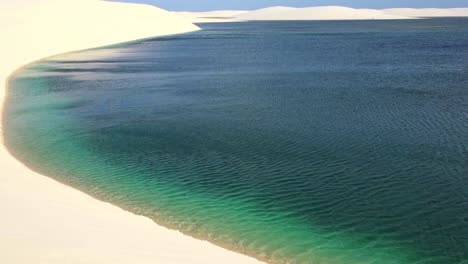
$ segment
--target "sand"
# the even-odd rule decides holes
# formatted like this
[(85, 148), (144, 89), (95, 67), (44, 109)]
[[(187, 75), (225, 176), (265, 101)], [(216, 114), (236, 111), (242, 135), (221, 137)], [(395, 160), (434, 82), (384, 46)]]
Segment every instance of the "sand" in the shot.
[[(156, 224), (148, 218), (132, 214), (110, 204), (99, 201), (79, 191), (32, 171), (11, 156), (5, 147), (1, 135), (0, 144), (0, 210), (2, 214), (0, 221), (0, 263), (13, 264), (29, 263), (60, 264), (90, 263), (205, 263), (261, 263), (256, 260), (224, 249), (209, 243), (186, 236), (177, 231), (167, 229)], [(197, 27), (173, 14), (157, 8), (143, 5), (106, 2), (100, 2), (96, 0), (16, 0), (0, 2), (0, 30), (1, 34), (0, 65), (0, 99), (2, 113), (5, 99), (7, 78), (16, 69), (30, 62), (56, 54), (162, 35), (180, 33), (197, 30)]]
[(274, 7), (261, 9), (242, 14), (236, 17), (243, 20), (362, 20), (375, 19), (379, 20), (388, 19), (408, 19), (408, 17), (386, 14), (379, 10), (367, 9), (359, 9), (337, 6), (322, 6), (320, 7), (294, 8), (288, 7)]
[(468, 16), (468, 8), (437, 9), (433, 8), (427, 9), (412, 9), (406, 8), (384, 9), (380, 10), (376, 9), (357, 9), (339, 6), (326, 6), (299, 8), (278, 6), (249, 11), (231, 10), (203, 12), (177, 12), (177, 14), (194, 23), (221, 22), (261, 21), (264, 20), (385, 20), (408, 19), (413, 19), (429, 17), (464, 17)]
[(207, 23), (228, 22), (234, 22), (243, 21), (237, 17), (240, 15), (248, 12), (249, 11), (235, 10), (223, 10), (219, 11), (197, 12), (173, 12), (179, 15), (193, 23)]
[(468, 17), (468, 8), (449, 8), (445, 9), (429, 8), (422, 8), (418, 9), (408, 8), (395, 8), (391, 9), (387, 9), (381, 10), (386, 14), (406, 16), (413, 17), (427, 18), (436, 17)]
[[(194, 23), (205, 22), (230, 22), (253, 21), (278, 20), (355, 20), (378, 19), (410, 19), (410, 17), (384, 13), (382, 10), (364, 9), (356, 9), (338, 6), (325, 6), (315, 7), (297, 8), (278, 6), (249, 11), (231, 10), (222, 11), (200, 12), (178, 12), (177, 14), (182, 16), (190, 21)], [(217, 16), (216, 14), (221, 14)]]

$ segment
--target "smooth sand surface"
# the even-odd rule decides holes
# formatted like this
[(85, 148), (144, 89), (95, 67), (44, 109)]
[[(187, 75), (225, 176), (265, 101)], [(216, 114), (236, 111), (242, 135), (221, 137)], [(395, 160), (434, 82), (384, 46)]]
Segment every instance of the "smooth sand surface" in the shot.
[(383, 13), (381, 10), (369, 9), (359, 9), (337, 6), (322, 6), (320, 7), (294, 8), (288, 7), (274, 7), (261, 9), (242, 14), (236, 17), (243, 20), (363, 20), (374, 19), (378, 20), (389, 19), (409, 19), (407, 17), (396, 15), (391, 15)]
[(386, 14), (406, 16), (413, 17), (418, 17), (422, 18), (427, 17), (468, 17), (468, 8), (449, 8), (445, 9), (429, 8), (422, 8), (418, 9), (410, 8), (394, 8), (392, 9), (387, 9), (381, 10)]
[(428, 8), (416, 9), (404, 8), (384, 9), (380, 10), (376, 9), (357, 9), (339, 6), (326, 6), (299, 8), (278, 6), (249, 11), (231, 10), (203, 12), (177, 12), (177, 14), (194, 23), (211, 22), (230, 22), (251, 21), (274, 20), (383, 20), (406, 19), (413, 19), (429, 17), (468, 17), (468, 8), (458, 8), (444, 9)]
[(219, 11), (197, 12), (173, 12), (187, 19), (193, 23), (206, 23), (227, 22), (237, 22), (242, 20), (236, 18), (240, 15), (249, 11), (235, 10), (221, 10)]
[[(190, 21), (194, 23), (203, 22), (228, 22), (278, 20), (354, 20), (377, 19), (409, 19), (410, 17), (384, 13), (382, 10), (366, 9), (359, 9), (337, 6), (323, 6), (315, 7), (297, 8), (278, 6), (249, 11), (231, 10), (222, 11), (200, 12), (178, 12), (177, 14), (182, 16)], [(222, 18), (224, 15), (225, 19)]]
[[(204, 241), (195, 239), (157, 225), (150, 219), (132, 214), (110, 204), (99, 201), (81, 192), (32, 171), (12, 157), (4, 146), (2, 136), (0, 147), (0, 263), (11, 264), (30, 263), (58, 264), (93, 263), (133, 263), (260, 263), (254, 259), (232, 252)], [(100, 2), (96, 0), (16, 0), (0, 2), (0, 30), (1, 34), (0, 65), (0, 96), (2, 114), (6, 92), (7, 77), (16, 69), (30, 62), (56, 54), (167, 34), (172, 34), (198, 30), (195, 26), (173, 14), (157, 8), (142, 5), (106, 2)]]

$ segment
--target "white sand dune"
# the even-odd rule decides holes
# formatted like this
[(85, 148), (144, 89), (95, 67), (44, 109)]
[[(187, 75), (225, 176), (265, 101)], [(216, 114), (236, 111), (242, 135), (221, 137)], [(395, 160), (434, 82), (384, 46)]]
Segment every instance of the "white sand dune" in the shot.
[(237, 17), (242, 14), (249, 11), (235, 10), (222, 10), (220, 11), (195, 12), (173, 12), (187, 19), (193, 23), (200, 23), (221, 22), (232, 22), (241, 21)]
[[(145, 217), (133, 215), (114, 206), (94, 199), (89, 196), (30, 170), (12, 157), (4, 146), (2, 135), (0, 141), (0, 259), (0, 263), (11, 264), (35, 263), (44, 264), (149, 263), (204, 263), (260, 263), (254, 259), (229, 251), (206, 242), (195, 239), (157, 225)], [(0, 30), (1, 34), (0, 65), (0, 98), (2, 114), (4, 105), (7, 77), (20, 66), (45, 57), (74, 50), (78, 50), (162, 35), (180, 33), (197, 30), (197, 27), (173, 14), (157, 8), (143, 5), (108, 2), (102, 2), (95, 0), (16, 0), (0, 2)]]
[(251, 21), (284, 20), (351, 20), (390, 19), (410, 19), (411, 17), (384, 13), (382, 10), (366, 9), (356, 9), (338, 6), (327, 6), (300, 8), (297, 8), (278, 6), (249, 11), (233, 10), (204, 12), (177, 12), (177, 14), (182, 16), (190, 21), (194, 23), (211, 22), (230, 22)]
[(379, 19), (408, 19), (408, 17), (402, 17), (404, 16), (385, 14), (381, 10), (365, 9), (358, 9), (336, 6), (323, 6), (319, 7), (298, 8), (284, 7), (273, 7), (256, 10), (236, 16), (242, 20), (356, 20)]
[(418, 17), (422, 18), (427, 17), (468, 17), (468, 8), (450, 8), (446, 9), (428, 8), (415, 9), (411, 8), (394, 8), (392, 9), (386, 9), (382, 10), (384, 13), (392, 15), (398, 15), (412, 17)]
[(434, 8), (420, 9), (400, 8), (376, 10), (378, 9), (359, 9), (337, 6), (326, 6), (299, 8), (278, 6), (250, 11), (231, 10), (203, 12), (177, 12), (177, 14), (195, 23), (208, 22), (225, 22), (248, 21), (277, 20), (375, 20), (412, 19), (430, 17), (468, 17), (468, 8), (436, 9)]

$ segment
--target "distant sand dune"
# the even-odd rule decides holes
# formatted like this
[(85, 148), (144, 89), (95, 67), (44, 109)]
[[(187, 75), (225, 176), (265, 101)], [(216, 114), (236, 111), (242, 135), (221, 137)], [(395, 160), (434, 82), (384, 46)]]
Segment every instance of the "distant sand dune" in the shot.
[(408, 17), (402, 17), (404, 16), (386, 14), (379, 10), (365, 9), (357, 9), (335, 6), (325, 6), (323, 7), (295, 8), (285, 7), (274, 7), (257, 10), (239, 15), (237, 18), (244, 20), (347, 20), (370, 19), (408, 19)]
[(220, 11), (197, 12), (174, 12), (177, 14), (185, 18), (194, 23), (213, 22), (221, 22), (240, 21), (236, 17), (244, 13), (248, 12), (249, 11), (227, 10), (224, 10)]
[(429, 17), (468, 17), (468, 8), (438, 9), (409, 9), (401, 8), (376, 10), (378, 9), (359, 9), (337, 6), (323, 6), (317, 7), (295, 8), (289, 7), (278, 6), (250, 11), (228, 10), (222, 11), (200, 12), (178, 12), (176, 13), (195, 23), (206, 22), (223, 22), (246, 21), (277, 20), (375, 20), (410, 19)]
[(422, 17), (420, 18), (427, 17), (468, 17), (468, 8), (456, 8), (446, 9), (424, 8), (420, 9), (402, 8), (395, 8), (393, 9), (386, 9), (382, 10), (384, 13), (394, 15), (399, 15), (413, 17)]

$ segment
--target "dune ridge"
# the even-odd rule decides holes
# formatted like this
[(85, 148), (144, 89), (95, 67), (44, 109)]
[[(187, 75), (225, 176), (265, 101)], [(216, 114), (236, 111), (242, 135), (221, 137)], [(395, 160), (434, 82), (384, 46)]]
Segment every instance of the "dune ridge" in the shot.
[(239, 15), (238, 18), (245, 20), (347, 20), (370, 19), (408, 19), (408, 17), (386, 14), (380, 10), (366, 9), (359, 9), (337, 6), (323, 6), (321, 7), (295, 8), (287, 7), (274, 7), (257, 10)]
[[(148, 218), (132, 214), (110, 204), (99, 201), (79, 191), (34, 172), (12, 157), (4, 145), (3, 135), (0, 138), (0, 210), (2, 214), (0, 222), (0, 263), (23, 263), (72, 264), (120, 263), (261, 263), (255, 259), (235, 253), (209, 243), (186, 236), (177, 231), (170, 230), (156, 224)], [(17, 69), (25, 64), (57, 54), (157, 36), (182, 33), (197, 30), (196, 26), (167, 11), (151, 6), (90, 0), (18, 0), (0, 2), (0, 31), (2, 35), (0, 54), (0, 78), (1, 82), (0, 96), (2, 116), (0, 130), (3, 134), (3, 115), (8, 77)]]
[(424, 18), (425, 17), (429, 18), (434, 17), (468, 17), (468, 8), (451, 8), (447, 9), (427, 8), (422, 8), (418, 9), (412, 8), (393, 8), (389, 9), (384, 9), (383, 12), (387, 14), (395, 14), (404, 16)]
[(412, 9), (408, 8), (376, 9), (360, 9), (338, 6), (325, 6), (298, 8), (279, 6), (270, 7), (251, 11), (241, 10), (226, 10), (203, 12), (176, 12), (177, 14), (194, 23), (209, 22), (232, 22), (251, 21), (274, 20), (383, 20), (406, 19), (414, 19), (430, 17), (468, 17), (468, 8), (461, 8), (439, 9), (434, 8)]
[(177, 14), (188, 20), (193, 23), (217, 22), (235, 22), (241, 20), (237, 17), (245, 13), (248, 13), (248, 11), (236, 10), (222, 10), (220, 11), (195, 12), (174, 12)]

